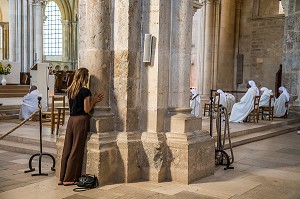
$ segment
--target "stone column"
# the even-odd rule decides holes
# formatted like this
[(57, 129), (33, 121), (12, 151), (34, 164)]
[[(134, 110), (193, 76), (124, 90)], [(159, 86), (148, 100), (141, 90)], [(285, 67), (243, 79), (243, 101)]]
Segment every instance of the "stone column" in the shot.
[(2, 48), (3, 56), (3, 60), (5, 60), (9, 59), (9, 24), (7, 23), (2, 27), (3, 35), (3, 50)]
[(152, 59), (150, 63), (142, 63), (141, 72), (141, 112), (139, 120), (141, 128), (143, 132), (141, 138), (143, 146), (141, 163), (141, 175), (143, 179), (158, 182), (164, 181), (167, 177), (168, 166), (166, 141), (164, 131), (165, 133), (165, 117), (167, 114), (169, 82), (168, 69), (170, 58), (169, 59), (170, 45), (170, 29), (171, 1), (154, 1), (143, 1), (143, 13), (142, 20), (143, 38), (142, 40), (144, 44), (144, 34), (152, 34)]
[(213, 69), (214, 49), (214, 20), (215, 16), (214, 7), (214, 1), (216, 0), (208, 0), (204, 3), (205, 13), (205, 31), (204, 35), (205, 39), (204, 54), (203, 74), (202, 79), (203, 88), (202, 93), (203, 99), (209, 99), (210, 93), (211, 88), (212, 90), (213, 84), (213, 79), (214, 73)]
[[(17, 12), (16, 21), (16, 38), (15, 36), (16, 42), (16, 62), (20, 62), (22, 66), (22, 59), (23, 53), (21, 48), (22, 48), (22, 15), (22, 1), (20, 0), (21, 1), (16, 1), (16, 14)], [(21, 69), (22, 71), (22, 68)]]
[(197, 118), (190, 114), (191, 110), (189, 107), (189, 98), (190, 92), (189, 87), (191, 56), (191, 49), (192, 41), (191, 34), (192, 30), (193, 4), (193, 0), (182, 1), (180, 0), (173, 0), (171, 8), (172, 12), (171, 43), (171, 51), (170, 70), (169, 74), (170, 78), (169, 108), (170, 120), (170, 132), (166, 133), (167, 139), (167, 144), (169, 148), (170, 154), (168, 158), (172, 160), (170, 164), (170, 176), (167, 176), (172, 180), (182, 182), (187, 184), (206, 176), (213, 174), (214, 170), (214, 141), (208, 134), (208, 132), (202, 131), (202, 122), (201, 118)]
[(68, 20), (62, 20), (62, 31), (64, 36), (63, 38), (63, 42), (62, 51), (63, 61), (69, 61), (70, 59), (70, 41), (71, 37), (70, 30), (71, 29), (70, 25), (70, 21)]
[(43, 0), (33, 0), (33, 4), (35, 12), (33, 13), (35, 14), (34, 19), (35, 20), (34, 23), (35, 27), (34, 28), (34, 44), (35, 42), (34, 50), (36, 54), (36, 59), (38, 63), (42, 63), (43, 61), (43, 7), (44, 7), (46, 2)]
[(112, 7), (112, 13), (114, 13), (114, 17), (111, 23), (113, 26), (112, 35), (113, 73), (112, 86), (110, 92), (112, 109), (115, 115), (116, 125), (116, 130), (119, 131), (117, 142), (120, 155), (120, 163), (118, 164), (119, 178), (120, 182), (131, 182), (140, 180), (141, 173), (139, 157), (142, 146), (141, 141), (141, 134), (139, 131), (139, 116), (140, 98), (138, 94), (140, 82), (139, 81), (141, 58), (140, 52), (141, 40), (141, 18), (142, 8), (140, 0), (117, 0)]
[[(87, 142), (86, 162), (84, 165), (83, 172), (95, 174), (103, 186), (103, 184), (118, 182), (119, 181), (118, 170), (118, 154), (119, 154), (116, 142), (117, 136), (117, 132), (114, 131), (114, 118), (110, 110), (109, 104), (109, 100), (111, 53), (110, 49), (111, 35), (110, 19), (111, 11), (111, 0), (105, 0), (101, 1), (97, 0), (81, 0), (79, 7), (79, 59), (79, 67), (85, 67), (89, 69), (90, 76), (90, 88), (92, 92), (103, 93), (104, 95), (104, 100), (96, 105), (92, 114), (89, 138)], [(64, 137), (62, 135), (57, 142), (57, 155), (58, 159), (60, 161)], [(59, 171), (57, 168), (57, 175)]]
[(9, 45), (10, 43), (9, 50), (9, 59), (11, 62), (15, 62), (16, 60), (16, 10), (16, 1), (14, 0), (9, 0), (9, 35)]
[(29, 38), (29, 66), (32, 67), (35, 60), (34, 59), (34, 21), (33, 16), (34, 18), (33, 4), (32, 0), (30, 0), (29, 3), (29, 22), (28, 26)]
[(73, 64), (72, 65), (73, 68), (71, 69), (75, 70), (77, 67), (77, 63), (76, 63), (78, 59), (77, 57), (78, 55), (77, 43), (78, 39), (77, 35), (78, 29), (77, 31), (78, 23), (77, 21), (73, 21), (72, 23), (71, 21), (71, 43), (70, 56), (70, 60), (71, 60)]
[(28, 40), (29, 36), (28, 31), (28, 8), (28, 1), (25, 1), (23, 0), (22, 11), (22, 20), (23, 24), (22, 29), (22, 34), (21, 34), (23, 38), (22, 45), (22, 54), (23, 54), (22, 58), (21, 65), (23, 69), (21, 70), (24, 72), (29, 72), (29, 67), (30, 67), (29, 63), (28, 54), (29, 50), (28, 45)]
[(237, 0), (236, 3), (235, 14), (236, 12), (235, 19), (235, 26), (234, 43), (234, 47), (235, 51), (234, 56), (235, 54), (234, 63), (234, 69), (233, 82), (234, 82), (233, 86), (233, 90), (237, 90), (237, 62), (237, 58), (236, 58), (239, 53), (239, 40), (240, 28), (241, 10), (241, 0)]
[(284, 9), (285, 13), (285, 23), (284, 36), (283, 69), (282, 78), (283, 82), (282, 82), (289, 92), (291, 97), (290, 100), (295, 108), (299, 111), (300, 103), (300, 86), (299, 88), (300, 80), (300, 46), (298, 45), (300, 40), (299, 23), (298, 19), (300, 18), (300, 13), (295, 11), (296, 2), (289, 0), (282, 0), (282, 5)]

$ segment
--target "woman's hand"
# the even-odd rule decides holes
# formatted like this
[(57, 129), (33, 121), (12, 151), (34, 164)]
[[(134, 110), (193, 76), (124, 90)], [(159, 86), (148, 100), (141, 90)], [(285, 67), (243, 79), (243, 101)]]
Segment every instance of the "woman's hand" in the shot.
[(87, 113), (89, 113), (96, 103), (97, 103), (103, 100), (104, 96), (101, 92), (101, 94), (97, 94), (96, 91), (92, 97), (86, 97), (84, 100), (84, 111)]
[(95, 92), (94, 93), (94, 94), (92, 98), (92, 104), (98, 103), (99, 102), (103, 100), (104, 96), (102, 93), (98, 94)]

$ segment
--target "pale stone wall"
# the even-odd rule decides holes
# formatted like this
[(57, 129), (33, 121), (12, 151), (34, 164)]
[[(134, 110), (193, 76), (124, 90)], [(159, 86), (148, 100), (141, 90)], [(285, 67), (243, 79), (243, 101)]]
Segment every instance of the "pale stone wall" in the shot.
[(295, 7), (296, 3), (300, 4), (299, 0), (297, 2), (294, 0), (286, 0), (284, 3), (286, 12), (287, 12), (285, 20), (284, 45), (283, 69), (283, 84), (288, 90), (294, 98), (298, 97), (297, 104), (294, 105), (299, 106), (300, 94), (300, 37), (300, 8), (298, 12), (295, 12)]
[[(242, 8), (240, 30), (239, 53), (244, 55), (244, 62), (243, 75), (244, 83), (251, 79), (255, 81), (258, 86), (264, 86), (274, 90), (275, 88), (275, 79), (279, 66), (282, 62), (283, 50), (284, 19), (284, 16), (279, 14), (270, 16), (262, 16), (264, 17), (257, 16), (256, 8), (252, 6), (255, 1), (249, 0), (242, 2)], [(274, 7), (273, 9), (278, 11), (279, 7)], [(269, 11), (266, 13), (275, 13), (275, 11)], [(273, 0), (269, 1), (273, 3)]]

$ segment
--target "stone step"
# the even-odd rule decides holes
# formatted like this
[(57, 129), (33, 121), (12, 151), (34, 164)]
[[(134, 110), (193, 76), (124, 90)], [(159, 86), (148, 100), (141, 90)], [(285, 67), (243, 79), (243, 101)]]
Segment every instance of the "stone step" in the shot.
[[(298, 123), (300, 122), (300, 118), (295, 118), (291, 119), (285, 119), (285, 121), (277, 122), (267, 121), (268, 123), (268, 125), (259, 126), (255, 127), (252, 122), (251, 127), (251, 128), (246, 129), (248, 130), (243, 130), (239, 131), (231, 132), (231, 136), (232, 138), (241, 136), (255, 133), (269, 130), (270, 129), (274, 129), (279, 128), (279, 127), (288, 125)], [(245, 125), (247, 125), (246, 123)], [(230, 127), (230, 124), (229, 125)]]
[[(31, 154), (31, 155), (35, 154), (40, 153), (40, 146), (38, 145), (34, 145), (21, 143), (4, 140), (0, 140), (0, 149), (3, 150), (15, 152), (25, 154)], [(48, 153), (56, 157), (56, 149), (43, 146), (42, 151), (43, 149), (43, 153)]]
[(0, 106), (0, 112), (3, 110), (18, 109), (18, 111), (21, 107), (21, 105), (4, 105)]
[(19, 117), (19, 115), (18, 114), (8, 115), (1, 115), (0, 113), (0, 122), (1, 120), (5, 120), (18, 119)]
[[(294, 131), (296, 132), (300, 127), (300, 122), (297, 123), (285, 125), (281, 125), (280, 127), (269, 129), (264, 131), (260, 131), (255, 133), (251, 133), (235, 137), (231, 137), (231, 141), (232, 147), (234, 147), (257, 141), (280, 135), (287, 133), (293, 132)], [(225, 149), (227, 149), (229, 148), (229, 144), (228, 139), (226, 139), (225, 144)]]
[(20, 109), (8, 109), (6, 110), (0, 110), (0, 114), (6, 115), (10, 115), (19, 114)]
[[(27, 144), (32, 145), (39, 146), (40, 144), (40, 143), (39, 139), (35, 139), (22, 137), (14, 136), (13, 133), (7, 136), (2, 140), (4, 140), (12, 142)], [(43, 147), (47, 147), (49, 148), (56, 149), (56, 143), (54, 142), (49, 141), (45, 140), (42, 140), (42, 143)]]

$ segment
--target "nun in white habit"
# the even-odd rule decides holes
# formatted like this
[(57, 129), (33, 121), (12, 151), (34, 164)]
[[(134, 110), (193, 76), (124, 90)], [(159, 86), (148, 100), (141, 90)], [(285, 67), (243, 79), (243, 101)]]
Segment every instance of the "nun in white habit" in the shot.
[[(272, 90), (267, 89), (269, 88), (263, 87), (259, 90), (263, 92), (260, 98), (259, 105), (259, 107), (268, 107), (269, 105), (269, 100), (271, 95), (273, 95), (273, 94)], [(272, 100), (272, 107), (274, 103)]]
[[(29, 116), (37, 110), (38, 110), (38, 97), (40, 97), (42, 96), (40, 92), (38, 91), (36, 86), (32, 85), (30, 89), (28, 94), (24, 96), (23, 101), (21, 108), (19, 112), (19, 119), (22, 120), (29, 118)], [(41, 102), (42, 107), (42, 111), (46, 111), (47, 109), (47, 105), (44, 99), (42, 99)]]
[(197, 117), (200, 117), (202, 112), (202, 110), (200, 96), (196, 89), (191, 89), (191, 93), (190, 106), (192, 109), (191, 113)]
[(220, 102), (219, 100), (220, 105), (221, 105), (227, 108), (227, 99), (225, 93), (224, 94), (223, 90), (219, 89), (218, 88), (217, 93), (221, 94), (220, 95)]
[(233, 106), (234, 105), (236, 100), (234, 95), (230, 94), (232, 93), (227, 93), (225, 92), (226, 97), (227, 101), (227, 109), (228, 113), (231, 113)]
[(228, 113), (230, 113), (235, 102), (235, 98), (232, 94), (223, 92), (221, 89), (218, 89), (217, 91), (220, 95), (220, 104), (225, 107), (226, 107)]
[(287, 110), (286, 105), (285, 107), (285, 103), (289, 101), (290, 98), (289, 93), (288, 93), (286, 88), (282, 86), (280, 87), (279, 88), (279, 92), (281, 93), (279, 97), (275, 100), (274, 107), (274, 117), (283, 117), (285, 114)]
[(245, 94), (241, 99), (240, 102), (234, 104), (233, 106), (229, 120), (231, 122), (238, 122), (242, 123), (245, 118), (249, 115), (254, 108), (254, 97), (256, 96), (258, 89), (255, 85), (254, 81), (249, 81), (247, 85), (248, 90)]

